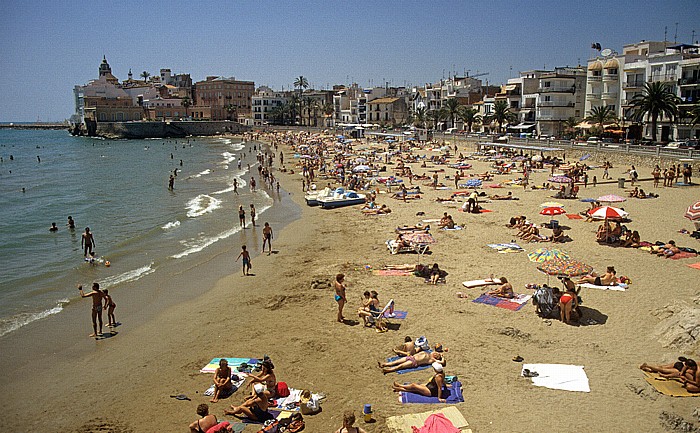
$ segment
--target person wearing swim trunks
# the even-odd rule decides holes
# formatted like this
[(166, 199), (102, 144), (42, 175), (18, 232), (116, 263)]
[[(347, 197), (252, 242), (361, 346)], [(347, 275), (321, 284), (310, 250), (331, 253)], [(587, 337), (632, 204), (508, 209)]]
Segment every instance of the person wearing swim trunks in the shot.
[(262, 250), (264, 253), (266, 243), (268, 244), (269, 248), (268, 256), (269, 255), (270, 255), (272, 250), (271, 247), (271, 240), (273, 237), (273, 232), (268, 222), (264, 222), (263, 235), (263, 241)]
[(245, 276), (249, 275), (250, 268), (251, 270), (252, 268), (251, 261), (249, 251), (248, 253), (247, 248), (244, 244), (242, 247), (242, 251), (241, 252), (235, 261), (236, 261), (237, 263), (238, 259), (242, 258), (243, 267), (242, 268), (244, 277)]
[(437, 361), (432, 364), (435, 373), (428, 383), (424, 385), (415, 383), (401, 384), (394, 382), (392, 386), (394, 392), (409, 392), (419, 394), (428, 397), (437, 397), (440, 402), (445, 403), (446, 399), (442, 398), (443, 390), (443, 386), (450, 386), (445, 384), (445, 375), (443, 365)]
[(242, 205), (240, 206), (239, 207), (239, 218), (240, 226), (243, 228), (245, 228), (245, 211)]
[(346, 287), (344, 283), (345, 274), (337, 274), (334, 284), (335, 292), (335, 300), (338, 304), (337, 322), (344, 323), (343, 310), (344, 305), (347, 301), (346, 296)]
[(218, 424), (216, 416), (212, 414), (209, 414), (209, 406), (205, 403), (201, 403), (203, 404), (198, 405), (196, 412), (201, 418), (199, 420), (195, 421), (189, 425), (190, 433), (203, 433), (207, 432), (210, 428)]
[(84, 257), (88, 257), (88, 253), (92, 253), (95, 246), (95, 243), (93, 235), (90, 231), (89, 227), (85, 227), (85, 231), (82, 235), (81, 240), (81, 245), (84, 249)]
[(250, 211), (251, 221), (254, 228), (256, 226), (255, 221), (256, 211), (254, 205), (255, 204), (250, 204)]
[(446, 365), (446, 361), (440, 352), (435, 351), (433, 352), (419, 352), (413, 355), (409, 355), (390, 362), (378, 363), (384, 374), (395, 372), (399, 370), (409, 369), (432, 364), (436, 362), (442, 365)]
[[(91, 337), (97, 337), (102, 335), (103, 320), (102, 319), (102, 302), (104, 298), (104, 293), (100, 289), (99, 284), (95, 282), (92, 286), (92, 292), (84, 294), (82, 284), (77, 287), (82, 298), (91, 297), (93, 303), (91, 312), (92, 314), (93, 334), (88, 335)], [(99, 332), (98, 334), (97, 323), (99, 320)]]
[(601, 276), (594, 273), (588, 276), (582, 276), (576, 283), (579, 284), (589, 283), (600, 286), (603, 285), (607, 286), (615, 284), (617, 282), (616, 271), (614, 266), (607, 266), (606, 273)]

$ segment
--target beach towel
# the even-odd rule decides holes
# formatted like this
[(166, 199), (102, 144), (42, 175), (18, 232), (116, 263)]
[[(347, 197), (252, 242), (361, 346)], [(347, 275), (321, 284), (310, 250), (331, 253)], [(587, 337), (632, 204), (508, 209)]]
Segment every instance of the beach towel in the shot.
[(645, 380), (659, 392), (665, 395), (676, 397), (696, 397), (700, 396), (700, 393), (690, 393), (687, 389), (683, 388), (681, 382), (676, 380), (663, 378), (657, 373), (652, 373), (644, 372)]
[(669, 257), (671, 259), (675, 260), (689, 258), (695, 257), (698, 255), (695, 253), (694, 253), (682, 251), (681, 252)]
[(440, 222), (440, 219), (425, 219), (421, 221), (424, 223), (435, 223)]
[(595, 289), (603, 290), (620, 291), (625, 291), (628, 286), (626, 285), (628, 284), (620, 283), (619, 284), (612, 286), (600, 285), (596, 285), (589, 283), (578, 284), (581, 287)]
[(408, 312), (399, 310), (394, 310), (393, 313), (389, 313), (389, 311), (385, 312), (384, 315), (385, 318), (402, 320), (406, 319)]
[[(418, 371), (430, 368), (432, 368), (433, 367), (429, 364), (430, 365), (423, 365), (407, 369), (404, 369), (396, 371), (397, 374), (403, 374), (411, 372)], [(403, 357), (399, 356), (392, 356), (394, 357), (387, 358), (387, 362), (390, 362), (395, 361)], [(432, 352), (432, 350), (427, 350), (429, 351), (425, 351), (428, 353)]]
[[(399, 392), (399, 402), (405, 404), (411, 403), (422, 404), (442, 404), (437, 397), (428, 397), (418, 394), (406, 392)], [(462, 402), (464, 402), (464, 399), (462, 395), (461, 384), (459, 381), (454, 381), (450, 387), (443, 388), (443, 397), (446, 401), (446, 403), (451, 404)]]
[(583, 219), (584, 218), (580, 215), (576, 214), (566, 214), (566, 216), (568, 219), (575, 220)]
[(700, 262), (693, 264), (688, 264), (687, 266), (691, 267), (692, 268), (699, 269), (700, 271)]
[(524, 370), (537, 373), (537, 377), (531, 377), (532, 382), (535, 386), (539, 386), (553, 389), (582, 392), (590, 392), (588, 379), (583, 366), (556, 364), (524, 364), (520, 375), (524, 376)]
[(449, 406), (435, 411), (393, 416), (386, 418), (386, 425), (393, 433), (401, 433), (412, 432), (412, 426), (422, 426), (431, 415), (440, 414), (446, 418), (462, 433), (472, 433), (467, 421), (459, 410), (454, 406)]
[[(232, 373), (233, 377), (234, 374), (239, 378), (235, 381), (232, 376), (232, 385), (233, 385), (231, 392), (225, 395), (220, 395), (220, 398), (225, 398), (231, 395), (237, 391), (241, 387), (245, 381), (247, 375), (241, 373)], [(214, 396), (215, 386), (213, 383), (208, 389), (204, 391), (204, 396)]]
[(500, 253), (505, 253), (520, 252), (525, 250), (522, 247), (515, 243), (502, 243), (498, 244), (487, 244), (487, 246), (498, 251)]
[(479, 213), (487, 213), (492, 212), (494, 211), (487, 209), (483, 209), (483, 208), (479, 210)]
[(457, 225), (453, 227), (455, 228), (450, 228), (444, 227), (440, 229), (442, 230), (451, 231), (462, 230), (462, 227)]
[(217, 368), (219, 367), (219, 362), (221, 359), (225, 359), (228, 361), (228, 365), (233, 369), (231, 370), (237, 371), (239, 366), (244, 363), (252, 366), (257, 364), (260, 360), (253, 358), (214, 358), (199, 371), (202, 373), (215, 373)]
[(413, 275), (413, 271), (409, 270), (387, 269), (385, 270), (374, 270), (371, 272), (375, 275), (382, 276), (411, 276)]
[(460, 430), (453, 425), (444, 415), (440, 414), (433, 414), (428, 417), (421, 428), (413, 428), (413, 433), (460, 433)]
[[(239, 418), (233, 417), (238, 421), (236, 422), (242, 423), (246, 425), (251, 424), (263, 425), (263, 422), (246, 417)], [(272, 419), (280, 419), (281, 414), (283, 411), (277, 410), (270, 407), (267, 412), (272, 415)], [(290, 413), (292, 412), (284, 411), (285, 413)]]
[(472, 288), (490, 285), (501, 284), (501, 283), (500, 279), (495, 278), (492, 280), (484, 280), (486, 279), (478, 280), (465, 281), (461, 284), (468, 288)]
[(517, 311), (521, 309), (533, 295), (519, 294), (515, 296), (517, 297), (510, 299), (491, 296), (486, 294), (483, 294), (471, 302), (484, 304), (494, 306), (501, 308), (506, 309), (513, 311)]

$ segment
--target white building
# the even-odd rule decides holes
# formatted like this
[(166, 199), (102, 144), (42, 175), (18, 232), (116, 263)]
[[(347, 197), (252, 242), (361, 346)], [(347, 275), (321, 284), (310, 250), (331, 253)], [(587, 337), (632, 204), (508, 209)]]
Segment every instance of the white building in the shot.
[(584, 116), (586, 79), (586, 70), (581, 67), (562, 67), (550, 72), (540, 73), (537, 93), (538, 97), (537, 102), (536, 116), (539, 134), (559, 137), (563, 136), (566, 120), (572, 117), (578, 121), (582, 120)]
[(260, 86), (252, 97), (252, 118), (254, 126), (259, 126), (271, 124), (276, 120), (273, 117), (274, 110), (278, 107), (284, 106), (289, 101), (288, 93), (275, 91), (266, 86)]

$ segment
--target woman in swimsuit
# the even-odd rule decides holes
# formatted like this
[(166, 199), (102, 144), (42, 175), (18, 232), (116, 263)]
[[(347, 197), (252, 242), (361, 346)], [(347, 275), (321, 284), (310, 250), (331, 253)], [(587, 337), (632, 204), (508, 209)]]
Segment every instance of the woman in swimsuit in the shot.
[(337, 321), (344, 324), (343, 309), (344, 306), (347, 301), (345, 291), (346, 291), (346, 287), (344, 283), (344, 274), (337, 274), (335, 283), (334, 281), (335, 295), (335, 300), (338, 304), (338, 310)]
[(242, 405), (237, 407), (232, 405), (230, 410), (225, 410), (224, 415), (231, 415), (235, 416), (242, 415), (256, 421), (263, 422), (274, 417), (268, 412), (270, 392), (266, 391), (264, 385), (258, 383), (253, 386), (255, 397), (251, 399), (246, 400)]
[(365, 291), (361, 302), (361, 306), (358, 310), (358, 316), (363, 319), (365, 326), (371, 326), (369, 319), (372, 315), (370, 307), (372, 303), (371, 295), (369, 291)]
[(688, 359), (682, 356), (678, 357), (678, 361), (674, 363), (662, 365), (658, 365), (643, 363), (639, 368), (645, 372), (654, 373), (659, 373), (662, 377), (669, 378), (680, 378), (681, 374), (685, 366), (685, 364)]
[(346, 411), (343, 416), (343, 426), (334, 433), (366, 433), (366, 431), (359, 427), (355, 427), (353, 426), (355, 422), (355, 417), (354, 412), (350, 411)]
[(684, 364), (685, 364), (683, 369), (680, 374), (680, 379), (687, 391), (691, 393), (700, 393), (700, 370), (697, 365), (696, 361), (691, 359), (687, 359)]
[(196, 413), (201, 417), (199, 420), (195, 421), (189, 425), (190, 433), (205, 433), (209, 429), (214, 426), (218, 424), (216, 416), (212, 414), (209, 414), (209, 407), (205, 402), (197, 406)]
[(603, 285), (610, 285), (614, 284), (617, 280), (616, 275), (616, 271), (613, 266), (608, 266), (605, 274), (601, 276), (597, 275), (594, 273), (588, 276), (582, 276), (577, 282), (577, 284), (581, 284), (588, 283), (600, 286)]
[[(274, 372), (274, 367), (270, 361), (263, 361), (262, 366), (262, 370), (259, 376), (254, 375), (250, 374), (251, 380), (246, 387), (249, 387), (257, 383), (263, 384), (266, 388), (266, 390), (270, 393), (272, 398), (275, 398), (276, 394), (276, 389), (277, 383), (276, 376)], [(255, 393), (253, 392), (247, 399), (255, 398)]]
[(413, 383), (403, 385), (396, 382), (393, 383), (392, 387), (395, 392), (410, 392), (429, 397), (437, 397), (440, 402), (445, 403), (447, 400), (442, 398), (443, 390), (443, 386), (449, 386), (445, 384), (445, 375), (443, 367), (438, 361), (432, 364), (435, 374), (428, 383), (424, 385)]
[(414, 355), (405, 356), (394, 361), (383, 363), (378, 363), (384, 374), (394, 372), (399, 370), (415, 368), (420, 366), (429, 365), (437, 362), (442, 366), (446, 365), (446, 361), (443, 357), (441, 353), (434, 351), (436, 352), (419, 352)]
[(212, 398), (210, 402), (214, 403), (218, 402), (219, 397), (222, 397), (231, 393), (233, 386), (231, 380), (232, 371), (231, 370), (226, 359), (221, 359), (219, 362), (219, 366), (216, 370), (214, 380), (215, 390)]
[(495, 289), (486, 293), (487, 295), (505, 298), (514, 298), (515, 296), (512, 285), (505, 277), (501, 277), (500, 282), (504, 284)]
[(570, 320), (571, 311), (578, 307), (578, 297), (576, 292), (571, 287), (567, 287), (565, 292), (560, 296), (559, 301), (560, 315), (561, 321), (568, 324)]

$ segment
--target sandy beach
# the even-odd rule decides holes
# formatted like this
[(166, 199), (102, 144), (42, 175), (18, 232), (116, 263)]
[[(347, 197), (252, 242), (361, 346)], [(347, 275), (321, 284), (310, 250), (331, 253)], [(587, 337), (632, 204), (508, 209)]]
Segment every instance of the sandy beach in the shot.
[[(366, 216), (356, 207), (328, 210), (304, 206), (299, 169), (294, 174), (275, 172), (289, 197), (302, 207), (301, 217), (274, 235), (272, 255), (253, 257), (253, 276), (243, 278), (237, 258), (242, 238), (230, 239), (220, 254), (190, 269), (174, 269), (164, 283), (207, 290), (188, 301), (153, 310), (140, 310), (136, 318), (124, 310), (118, 336), (100, 341), (89, 339), (56, 352), (30, 343), (39, 338), (61, 339), (61, 335), (90, 332), (89, 301), (68, 307), (62, 317), (44, 319), (0, 339), (0, 386), (4, 390), (0, 401), (5, 427), (8, 431), (117, 432), (186, 431), (199, 403), (210, 401), (203, 394), (213, 377), (198, 371), (214, 357), (261, 357), (266, 353), (274, 360), (278, 381), (326, 395), (321, 414), (305, 417), (307, 432), (332, 432), (341, 426), (343, 410), (354, 409), (362, 428), (371, 433), (388, 431), (384, 421), (390, 416), (436, 409), (442, 406), (401, 404), (391, 389), (392, 381), (428, 382), (430, 370), (384, 376), (377, 366), (405, 336), (423, 336), (448, 348), (446, 373), (461, 380), (465, 401), (456, 405), (475, 432), (599, 431), (604, 432), (671, 431), (664, 419), (679, 417), (696, 424), (700, 398), (676, 398), (658, 394), (645, 380), (639, 364), (668, 362), (680, 355), (700, 356), (699, 343), (669, 345), (669, 336), (661, 331), (671, 309), (700, 310), (699, 270), (686, 265), (700, 262), (700, 257), (677, 260), (660, 258), (639, 250), (602, 246), (595, 242), (596, 222), (557, 217), (573, 241), (557, 246), (601, 273), (609, 265), (633, 281), (625, 292), (586, 289), (581, 293), (589, 322), (579, 327), (537, 317), (531, 301), (517, 312), (471, 302), (488, 289), (463, 287), (461, 281), (506, 275), (517, 293), (533, 293), (524, 286), (548, 282), (526, 253), (550, 244), (518, 242), (527, 252), (500, 254), (486, 245), (514, 241), (515, 231), (505, 226), (511, 216), (524, 215), (541, 224), (551, 218), (538, 215), (541, 203), (552, 200), (553, 192), (515, 187), (483, 190), (490, 194), (512, 194), (520, 199), (483, 202), (487, 213), (469, 214), (458, 211), (458, 204), (439, 204), (434, 198), (449, 196), (453, 190), (437, 191), (415, 180), (424, 192), (421, 199), (404, 202), (390, 198), (382, 186), (377, 202), (393, 209), (389, 215)], [(687, 206), (700, 199), (699, 187), (653, 188), (651, 181), (642, 181), (642, 189), (659, 193), (659, 199), (629, 199), (622, 204), (633, 221), (625, 224), (650, 242), (674, 240), (680, 246), (700, 248), (699, 241), (677, 231), (693, 227), (683, 216)], [(415, 276), (380, 276), (372, 272), (386, 265), (417, 264), (418, 254), (389, 255), (385, 244), (397, 226), (439, 218), (447, 211), (463, 231), (431, 230), (437, 241), (421, 263), (437, 263), (449, 273), (444, 284), (430, 285)], [(511, 360), (518, 354), (527, 363), (584, 365), (590, 384), (590, 394), (537, 387), (520, 375), (522, 364)], [(376, 289), (383, 303), (394, 298), (397, 309), (408, 311), (406, 320), (392, 320), (393, 328), (383, 334), (362, 326), (355, 315), (363, 291)], [(331, 280), (336, 273), (345, 273), (348, 287), (345, 317), (354, 320), (353, 325), (337, 323), (332, 288), (312, 289), (313, 280)], [(580, 188), (579, 197), (596, 197), (606, 194), (628, 195), (614, 183), (600, 183), (603, 168), (594, 168), (588, 176), (598, 175), (599, 185)], [(609, 175), (615, 180), (636, 163), (642, 179), (650, 177), (651, 168), (636, 159), (617, 156)], [(221, 419), (225, 408), (243, 401), (243, 389), (209, 407)], [(373, 404), (375, 423), (366, 424), (360, 419), (363, 404)], [(589, 207), (576, 199), (561, 201), (573, 215)], [(548, 169), (532, 172), (530, 184), (540, 185), (550, 176)], [(471, 174), (490, 170), (490, 161), (471, 160)], [(439, 180), (452, 188), (454, 169), (447, 168)], [(294, 167), (293, 151), (284, 148), (286, 166)], [(230, 274), (217, 281), (210, 281), (213, 270)], [(261, 234), (247, 234), (247, 242), (261, 242)], [(596, 154), (586, 163), (596, 166), (604, 161)], [(192, 401), (179, 401), (169, 396), (185, 393)], [(412, 164), (414, 174), (433, 169)], [(460, 145), (459, 152), (470, 154), (474, 147)], [(496, 182), (510, 179), (513, 175), (496, 177)], [(256, 426), (248, 426), (245, 432), (257, 432)]]

